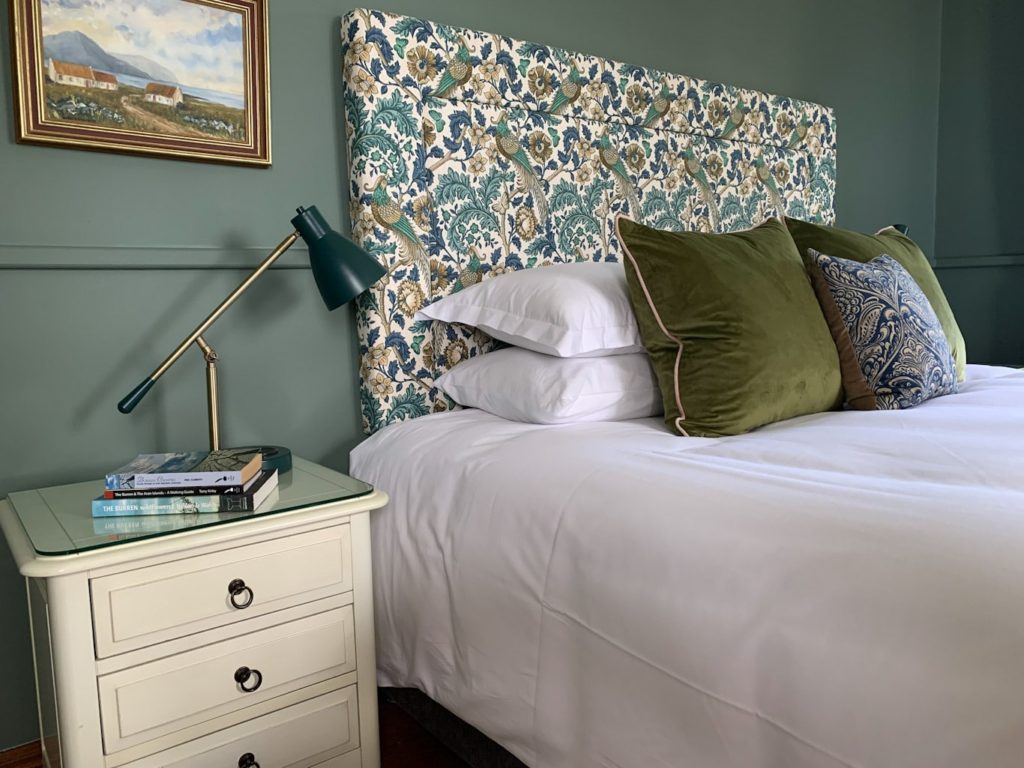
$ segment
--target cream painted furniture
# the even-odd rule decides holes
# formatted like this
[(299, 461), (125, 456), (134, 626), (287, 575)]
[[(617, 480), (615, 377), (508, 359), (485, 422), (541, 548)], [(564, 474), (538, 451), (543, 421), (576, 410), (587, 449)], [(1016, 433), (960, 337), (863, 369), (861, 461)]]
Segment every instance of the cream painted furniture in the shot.
[(363, 482), (297, 458), (292, 471), (282, 476), (278, 490), (253, 514), (91, 518), (89, 501), (102, 491), (102, 483), (84, 483), (13, 494), (0, 505), (0, 524), (27, 584), (44, 761), (49, 768), (379, 768), (379, 759), (369, 527), (369, 512), (385, 504), (388, 496)]

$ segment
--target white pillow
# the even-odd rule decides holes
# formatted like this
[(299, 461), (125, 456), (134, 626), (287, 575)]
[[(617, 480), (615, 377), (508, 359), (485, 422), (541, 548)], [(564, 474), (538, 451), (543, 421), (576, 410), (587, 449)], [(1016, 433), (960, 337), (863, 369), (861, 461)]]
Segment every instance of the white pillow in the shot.
[(445, 373), (435, 383), (460, 405), (481, 409), (510, 420), (532, 423), (553, 424), (588, 421), (614, 421), (658, 415), (663, 412), (661, 394), (648, 356), (644, 353), (617, 355), (594, 358), (561, 358), (513, 347), (499, 350), (466, 360)]
[(477, 285), (450, 295), (423, 308), (417, 314), (415, 320), (432, 319), (477, 327), (495, 338), (516, 346), (560, 357), (601, 356), (640, 352), (644, 349), (630, 301), (624, 269), (619, 262), (578, 262), (521, 270), (485, 280)]

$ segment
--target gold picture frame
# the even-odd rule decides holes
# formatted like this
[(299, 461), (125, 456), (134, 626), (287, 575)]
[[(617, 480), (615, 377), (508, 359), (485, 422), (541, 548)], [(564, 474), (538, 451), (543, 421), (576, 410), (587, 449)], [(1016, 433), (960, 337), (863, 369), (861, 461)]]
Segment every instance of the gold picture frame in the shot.
[(11, 0), (12, 66), (18, 142), (87, 150), (148, 155), (194, 161), (228, 163), (267, 167), (271, 162), (271, 142), (268, 14), (267, 0), (151, 0), (144, 3), (110, 0), (76, 3), (65, 0)]

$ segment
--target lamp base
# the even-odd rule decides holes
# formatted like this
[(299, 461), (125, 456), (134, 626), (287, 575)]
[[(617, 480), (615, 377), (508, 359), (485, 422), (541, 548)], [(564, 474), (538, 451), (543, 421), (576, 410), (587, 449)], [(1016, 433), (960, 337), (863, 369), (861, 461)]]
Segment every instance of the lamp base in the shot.
[(260, 445), (262, 446), (246, 446), (240, 450), (259, 450), (263, 457), (262, 470), (268, 470), (277, 469), (279, 474), (282, 475), (292, 469), (292, 454), (289, 448), (281, 446)]

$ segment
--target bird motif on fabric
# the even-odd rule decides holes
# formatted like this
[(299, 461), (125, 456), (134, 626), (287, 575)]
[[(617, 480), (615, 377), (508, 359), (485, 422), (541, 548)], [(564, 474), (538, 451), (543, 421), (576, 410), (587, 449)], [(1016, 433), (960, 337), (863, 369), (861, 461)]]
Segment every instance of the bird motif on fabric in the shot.
[(744, 123), (746, 118), (750, 111), (750, 107), (742, 101), (738, 101), (735, 107), (731, 110), (728, 118), (720, 136), (721, 139), (727, 139), (731, 137), (741, 128)]
[(538, 214), (538, 224), (543, 225), (548, 215), (548, 203), (543, 185), (538, 175), (534, 169), (518, 137), (513, 136), (504, 113), (495, 124), (495, 137), (497, 149), (500, 155), (509, 160), (516, 173), (519, 187), (522, 191), (531, 193)]
[(776, 210), (777, 215), (782, 216), (786, 214), (786, 205), (771, 170), (762, 158), (757, 158), (754, 162), (757, 180), (764, 185), (771, 203)]
[(472, 66), (471, 55), (464, 39), (460, 36), (457, 50), (454, 56), (447, 64), (439, 84), (432, 95), (436, 97), (446, 96), (451, 90), (468, 82), (472, 74)]
[(649, 127), (656, 121), (667, 113), (671, 105), (670, 97), (671, 93), (667, 85), (663, 82), (659, 91), (649, 107), (642, 124), (645, 127)]
[(720, 216), (718, 209), (718, 204), (706, 174), (704, 168), (691, 149), (686, 149), (683, 155), (685, 172), (693, 179), (699, 190), (701, 198), (708, 209), (711, 226), (713, 231), (719, 231)]
[(797, 123), (788, 140), (788, 147), (792, 149), (796, 147), (803, 142), (807, 135), (809, 129), (812, 123), (808, 118), (804, 117)]
[(470, 246), (468, 250), (470, 257), (469, 262), (460, 270), (454, 285), (454, 290), (456, 291), (464, 289), (476, 284), (481, 281), (481, 261), (475, 247)]
[(555, 94), (550, 110), (551, 114), (559, 114), (565, 109), (579, 98), (582, 92), (582, 77), (574, 65), (571, 69), (569, 77), (560, 84)]
[(398, 204), (389, 197), (385, 184), (385, 177), (381, 176), (377, 181), (372, 191), (370, 205), (372, 214), (377, 223), (397, 236), (401, 251), (407, 259), (418, 262), (423, 275), (430, 277), (429, 264), (426, 252), (420, 239), (409, 220), (404, 214)]
[(607, 134), (597, 140), (598, 154), (601, 158), (601, 164), (611, 172), (620, 197), (624, 198), (629, 205), (629, 212), (634, 216), (640, 217), (640, 199), (637, 195), (633, 182), (626, 171), (626, 167)]

